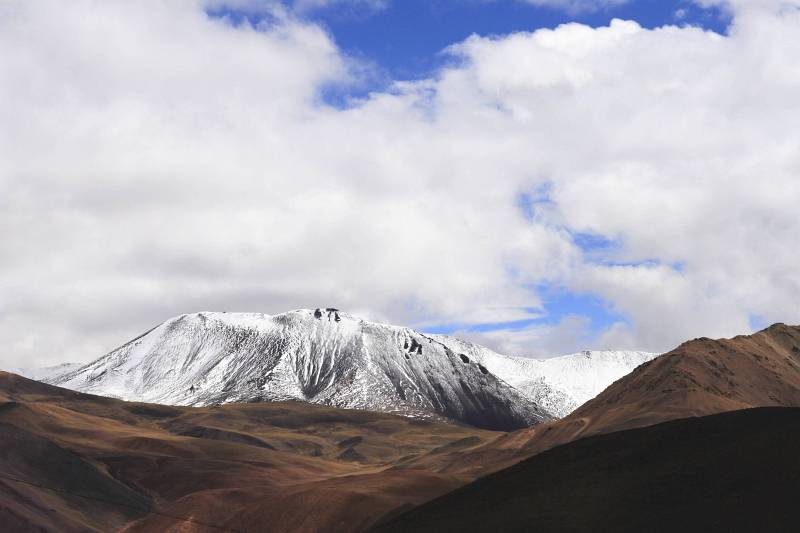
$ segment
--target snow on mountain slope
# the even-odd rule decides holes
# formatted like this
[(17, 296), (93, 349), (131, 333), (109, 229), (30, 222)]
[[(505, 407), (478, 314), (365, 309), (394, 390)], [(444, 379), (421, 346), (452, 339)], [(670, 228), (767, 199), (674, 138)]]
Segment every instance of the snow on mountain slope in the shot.
[(593, 398), (614, 382), (628, 374), (641, 364), (657, 357), (658, 353), (634, 351), (587, 351), (546, 359), (536, 359), (501, 355), (479, 345), (451, 337), (436, 335), (435, 338), (456, 352), (465, 354), (470, 360), (478, 363), (517, 389), (557, 418), (564, 417), (587, 401)]
[[(574, 406), (569, 409), (570, 412), (599, 394), (614, 382), (628, 374), (640, 365), (655, 358), (660, 354), (656, 353), (633, 351), (583, 351), (574, 354), (537, 361), (543, 379), (554, 388), (563, 391), (573, 399)], [(524, 383), (517, 388), (525, 389)]]
[(504, 356), (477, 344), (441, 335), (427, 335), (405, 328), (367, 322), (342, 313), (322, 313), (318, 319), (312, 310), (301, 310), (275, 316), (237, 313), (200, 313), (173, 318), (93, 363), (84, 366), (69, 363), (42, 369), (15, 369), (24, 376), (77, 390), (131, 400), (182, 405), (203, 405), (239, 401), (294, 399), (342, 407), (378, 410), (423, 416), (433, 413), (487, 427), (510, 426), (535, 423), (548, 415), (558, 418), (565, 416), (641, 364), (656, 357), (656, 353), (624, 351), (586, 351), (545, 360)]
[(368, 322), (336, 311), (300, 310), (278, 315), (231, 313), (202, 313), (183, 315), (169, 320), (90, 364), (45, 376), (42, 381), (75, 390), (130, 400), (179, 405), (206, 405), (233, 402), (299, 400), (346, 408), (368, 409), (417, 416), (443, 416), (488, 429), (509, 430), (532, 425), (551, 418), (548, 412), (498, 376), (486, 365), (461, 356), (445, 342), (410, 329)]
[(71, 371), (76, 370), (82, 366), (80, 363), (63, 363), (52, 366), (35, 368), (23, 368), (11, 367), (6, 369), (8, 372), (15, 373), (34, 380), (41, 381), (45, 381), (56, 376), (62, 375)]

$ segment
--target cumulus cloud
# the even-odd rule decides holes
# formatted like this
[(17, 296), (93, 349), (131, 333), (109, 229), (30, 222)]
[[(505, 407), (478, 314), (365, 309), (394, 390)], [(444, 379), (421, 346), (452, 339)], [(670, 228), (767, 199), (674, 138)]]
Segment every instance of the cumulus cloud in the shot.
[[(499, 332), (491, 342), (522, 354), (557, 353), (583, 347), (665, 349), (688, 337), (746, 332), (751, 314), (791, 322), (800, 319), (800, 278), (794, 241), (800, 232), (798, 112), (800, 15), (784, 8), (738, 8), (728, 37), (677, 26), (648, 30), (622, 20), (597, 30), (577, 24), (495, 38), (473, 37), (448, 49), (459, 61), (427, 80), (397, 84), (341, 110), (324, 104), (322, 90), (357, 82), (358, 70), (321, 28), (276, 9), (261, 25), (235, 24), (206, 14), (207, 3), (188, 1), (142, 5), (134, 2), (5, 2), (0, 5), (0, 336), (4, 340), (3, 365), (27, 365), (91, 359), (172, 314), (208, 309), (275, 312), (331, 304), (381, 320), (414, 325), (451, 322), (469, 324), (521, 318), (541, 304), (533, 287), (544, 282), (604, 297), (626, 321), (591, 339), (579, 316), (557, 328)], [(572, 241), (576, 231), (605, 236), (620, 245), (589, 254)], [(517, 207), (520, 195), (544, 188), (548, 197), (525, 214)]]

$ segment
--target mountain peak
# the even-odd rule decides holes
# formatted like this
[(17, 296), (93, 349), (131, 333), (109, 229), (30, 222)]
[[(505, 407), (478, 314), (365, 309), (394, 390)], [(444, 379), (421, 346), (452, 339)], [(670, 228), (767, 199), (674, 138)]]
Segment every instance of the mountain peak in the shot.
[(366, 321), (334, 307), (318, 307), (277, 314), (202, 311), (173, 317), (93, 362), (83, 365), (64, 365), (48, 369), (21, 371), (24, 375), (80, 391), (137, 401), (198, 406), (235, 402), (296, 400), (333, 406), (391, 412), (409, 416), (450, 418), (488, 429), (517, 429), (567, 414), (656, 353), (633, 352), (587, 352), (543, 360), (502, 356), (482, 346), (450, 337), (423, 333), (409, 328)]
[(489, 429), (516, 429), (550, 419), (549, 413), (477, 362), (466, 363), (444, 343), (411, 329), (368, 322), (334, 308), (299, 309), (278, 315), (253, 313), (202, 312), (175, 316), (99, 359), (80, 368), (49, 378), (48, 382), (70, 388), (132, 400), (181, 405), (205, 405), (235, 402), (298, 400), (339, 407), (392, 412), (419, 417), (446, 417)]

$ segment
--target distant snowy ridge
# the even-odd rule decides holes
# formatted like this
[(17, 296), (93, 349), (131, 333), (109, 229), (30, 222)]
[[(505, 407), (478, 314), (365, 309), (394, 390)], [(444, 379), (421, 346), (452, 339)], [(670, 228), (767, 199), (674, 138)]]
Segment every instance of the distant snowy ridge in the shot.
[(11, 367), (6, 370), (34, 380), (41, 381), (47, 381), (55, 377), (60, 376), (83, 367), (83, 365), (79, 363), (62, 363), (55, 365), (46, 367), (34, 368), (23, 368)]
[(640, 365), (657, 357), (658, 353), (635, 351), (586, 351), (545, 359), (536, 359), (501, 355), (477, 344), (450, 337), (437, 335), (433, 336), (446, 344), (454, 351), (464, 353), (544, 408), (556, 418), (564, 417), (581, 405), (596, 396), (614, 382), (628, 374)]
[(531, 425), (553, 417), (562, 417), (656, 354), (640, 352), (586, 352), (544, 360), (504, 356), (476, 344), (446, 336), (425, 334), (406, 328), (368, 322), (335, 310), (305, 310), (272, 316), (252, 313), (198, 313), (175, 317), (95, 361), (85, 365), (61, 365), (44, 369), (20, 371), (23, 375), (79, 391), (139, 401), (179, 405), (206, 405), (232, 402), (298, 400), (340, 407), (376, 410), (421, 417), (442, 416), (489, 428), (509, 429)]

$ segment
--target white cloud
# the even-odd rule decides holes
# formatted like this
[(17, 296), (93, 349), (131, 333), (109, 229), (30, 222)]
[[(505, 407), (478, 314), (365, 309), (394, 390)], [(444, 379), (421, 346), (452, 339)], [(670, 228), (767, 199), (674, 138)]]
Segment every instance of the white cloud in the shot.
[(352, 8), (368, 12), (379, 11), (387, 8), (389, 4), (389, 0), (294, 0), (293, 4), (295, 8), (301, 11), (305, 11), (336, 6), (347, 5)]
[[(512, 355), (543, 358), (570, 353), (575, 353), (586, 348), (605, 349), (610, 349), (603, 345), (604, 339), (593, 338), (591, 334), (591, 321), (586, 317), (575, 315), (567, 315), (555, 324), (534, 324), (520, 328), (505, 328), (489, 331), (462, 330), (451, 333), (454, 336), (475, 342), (492, 349), (499, 353)], [(616, 345), (612, 345), (612, 349), (616, 349)]]
[[(5, 341), (1, 364), (24, 365), (93, 358), (172, 314), (206, 309), (279, 311), (304, 306), (335, 305), (397, 323), (500, 321), (540, 302), (529, 287), (544, 281), (599, 294), (633, 321), (586, 343), (661, 351), (688, 337), (726, 335), (746, 330), (750, 313), (773, 320), (800, 321), (800, 279), (797, 253), (800, 144), (798, 108), (800, 17), (788, 10), (741, 8), (728, 38), (677, 26), (648, 30), (621, 20), (599, 30), (577, 25), (492, 39), (474, 37), (450, 49), (464, 60), (430, 80), (396, 85), (344, 111), (325, 106), (318, 95), (325, 84), (351, 84), (359, 68), (342, 55), (325, 31), (275, 9), (268, 25), (253, 28), (208, 18), (198, 1), (144, 4), (133, 2), (6, 2), (0, 5), (0, 336)], [(595, 265), (572, 243), (568, 230), (604, 234), (623, 243), (611, 260), (640, 266)], [(516, 353), (564, 352), (576, 348), (562, 331), (538, 330), (513, 346)], [(549, 183), (552, 204), (529, 221), (514, 207), (519, 194)]]
[(523, 2), (534, 5), (548, 7), (565, 10), (573, 13), (578, 12), (597, 11), (615, 7), (628, 3), (631, 0), (520, 0)]

